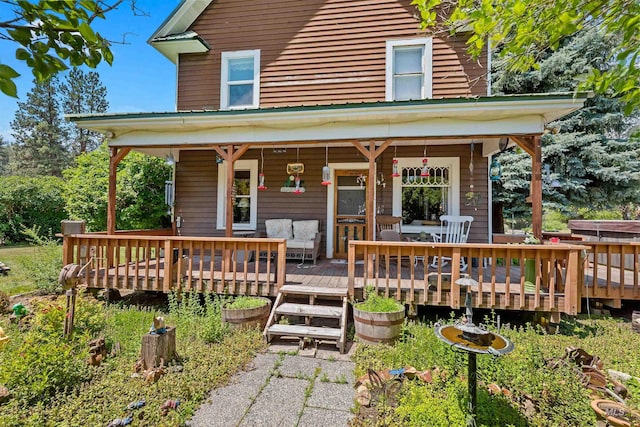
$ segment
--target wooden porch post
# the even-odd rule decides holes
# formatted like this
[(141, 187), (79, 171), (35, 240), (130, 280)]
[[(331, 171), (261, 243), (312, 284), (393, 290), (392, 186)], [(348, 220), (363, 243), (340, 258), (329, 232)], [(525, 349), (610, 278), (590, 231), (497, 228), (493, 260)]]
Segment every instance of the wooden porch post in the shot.
[(533, 144), (534, 152), (532, 158), (532, 173), (531, 192), (532, 214), (532, 227), (533, 235), (538, 239), (542, 239), (542, 220), (543, 216), (542, 195), (542, 152), (541, 137), (536, 135), (533, 139)]
[(227, 148), (227, 155), (228, 159), (227, 164), (226, 189), (227, 187), (226, 198), (226, 206), (225, 237), (233, 237), (233, 203), (234, 169), (234, 163), (233, 156), (234, 148), (232, 143)]
[(376, 179), (375, 161), (386, 149), (394, 141), (390, 140), (386, 140), (377, 150), (375, 145), (375, 141), (370, 141), (368, 150), (358, 141), (352, 141), (353, 145), (368, 159), (369, 166), (368, 173), (369, 174), (368, 178), (369, 184), (367, 187), (366, 221), (367, 235), (367, 240), (373, 241), (375, 236), (374, 231), (375, 203), (374, 203)]
[(124, 148), (110, 147), (109, 172), (108, 195), (107, 218), (107, 234), (111, 235), (115, 234), (116, 228), (116, 190), (117, 166), (122, 159), (130, 152), (131, 148)]
[(532, 171), (530, 187), (530, 195), (526, 200), (532, 204), (532, 228), (533, 234), (537, 239), (542, 239), (542, 152), (541, 139), (540, 134), (532, 137), (518, 136), (512, 136), (508, 137), (516, 142), (521, 148), (531, 156), (532, 160)]

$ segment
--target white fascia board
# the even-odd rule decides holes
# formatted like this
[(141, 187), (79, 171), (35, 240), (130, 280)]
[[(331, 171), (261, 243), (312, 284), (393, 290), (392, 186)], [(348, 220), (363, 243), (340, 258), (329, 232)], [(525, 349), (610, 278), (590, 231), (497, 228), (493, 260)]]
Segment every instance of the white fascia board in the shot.
[(183, 0), (174, 10), (169, 16), (150, 37), (147, 42), (151, 44), (154, 39), (158, 37), (163, 37), (174, 34), (178, 34), (186, 31), (207, 7), (211, 2), (213, 0)]
[(184, 53), (204, 53), (209, 51), (209, 48), (198, 39), (192, 39), (188, 40), (162, 41), (149, 43), (158, 51), (168, 59), (175, 64), (177, 64), (179, 54)]
[(241, 127), (221, 127), (213, 129), (198, 129), (188, 130), (179, 125), (172, 130), (160, 131), (143, 130), (120, 134), (110, 140), (109, 146), (136, 147), (167, 145), (187, 145), (245, 143), (267, 143), (290, 142), (305, 140), (326, 141), (368, 138), (375, 139), (401, 137), (425, 138), (430, 137), (451, 137), (475, 135), (524, 134), (541, 133), (545, 122), (538, 116), (527, 116), (516, 119), (505, 119), (481, 122), (459, 119), (438, 119), (424, 120), (412, 123), (344, 123), (330, 122), (319, 124), (311, 124), (295, 128), (280, 128), (264, 125), (248, 125)]
[[(480, 129), (487, 129), (487, 125), (494, 129), (490, 134), (500, 134), (495, 125), (512, 123), (507, 131), (518, 134), (542, 133), (545, 124), (582, 107), (584, 99), (537, 100), (477, 102), (442, 104), (367, 106), (343, 108), (329, 107), (325, 109), (275, 109), (268, 111), (216, 112), (208, 113), (133, 113), (129, 115), (119, 115), (113, 114), (85, 116), (71, 116), (79, 127), (101, 132), (111, 131), (120, 137), (132, 132), (151, 132), (157, 134), (168, 132), (183, 131), (189, 133), (202, 130), (228, 133), (230, 128), (246, 136), (249, 128), (302, 133), (310, 129), (314, 130), (339, 126), (343, 129), (381, 126), (402, 134), (413, 134), (411, 127), (427, 127), (427, 134), (439, 136), (481, 134)], [(453, 125), (461, 127), (429, 132), (428, 125)], [(519, 130), (512, 130), (512, 126), (524, 126)], [(318, 139), (319, 135), (315, 135), (309, 139)]]

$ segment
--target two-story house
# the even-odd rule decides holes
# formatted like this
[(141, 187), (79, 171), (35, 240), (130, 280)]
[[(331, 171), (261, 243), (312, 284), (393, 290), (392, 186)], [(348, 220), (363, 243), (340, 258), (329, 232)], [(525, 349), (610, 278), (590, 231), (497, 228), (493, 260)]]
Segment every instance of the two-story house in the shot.
[[(533, 155), (539, 147), (536, 136), (542, 134), (545, 124), (580, 107), (583, 101), (567, 95), (494, 97), (490, 93), (488, 53), (473, 61), (466, 52), (466, 38), (422, 30), (419, 15), (409, 0), (338, 1), (334, 0), (284, 1), (184, 0), (150, 38), (149, 43), (177, 66), (177, 112), (110, 114), (74, 118), (79, 126), (106, 132), (112, 149), (131, 149), (176, 159), (174, 219), (179, 218), (178, 230), (181, 235), (200, 236), (232, 235), (231, 231), (263, 229), (265, 219), (287, 216), (294, 219), (318, 219), (325, 236), (322, 251), (328, 257), (343, 256), (345, 228), (338, 226), (343, 218), (365, 223), (364, 235), (373, 238), (374, 213), (403, 217), (403, 233), (433, 232), (441, 214), (472, 215), (474, 219), (469, 241), (489, 242), (491, 233), (491, 195), (488, 168), (491, 154), (499, 150), (500, 141), (519, 144)], [(287, 164), (304, 163), (304, 173), (297, 174), (305, 192), (291, 193), (297, 175), (287, 172)], [(329, 167), (331, 185), (321, 185), (324, 166)], [(264, 178), (264, 191), (258, 190), (260, 173)], [(421, 170), (426, 157), (429, 177)]]
[[(72, 117), (78, 126), (105, 133), (111, 152), (107, 240), (79, 240), (68, 245), (69, 259), (87, 245), (115, 260), (89, 276), (93, 287), (112, 286), (102, 279), (115, 276), (114, 286), (169, 291), (187, 273), (187, 286), (218, 291), (275, 295), (274, 288), (261, 288), (262, 262), (253, 267), (244, 262), (244, 288), (228, 285), (224, 278), (233, 266), (219, 267), (217, 253), (229, 261), (239, 249), (272, 253), (261, 239), (243, 239), (247, 234), (265, 232), (265, 223), (272, 219), (313, 220), (319, 223), (321, 258), (348, 258), (352, 241), (375, 241), (376, 216), (383, 215), (400, 218), (402, 234), (418, 236), (440, 231), (440, 215), (473, 216), (468, 242), (491, 243), (490, 155), (515, 143), (532, 156), (533, 177), (531, 188), (534, 233), (542, 233), (541, 137), (547, 123), (581, 108), (585, 98), (568, 94), (491, 96), (489, 52), (473, 60), (466, 52), (467, 37), (422, 29), (419, 13), (409, 0), (253, 0), (184, 0), (149, 39), (150, 45), (175, 64), (177, 72), (177, 111), (153, 113), (113, 113)], [(141, 234), (116, 245), (116, 165), (131, 149), (175, 161), (171, 204), (174, 223), (171, 240), (148, 239)], [(538, 279), (536, 300), (524, 298), (524, 281), (518, 283), (522, 299), (496, 299), (496, 273), (493, 269), (492, 299), (474, 301), (479, 305), (539, 309), (543, 305), (554, 310), (577, 311), (575, 297), (564, 308), (564, 296), (539, 297), (541, 283)], [(407, 302), (459, 306), (459, 296), (452, 289), (450, 298), (429, 296), (426, 265), (421, 272), (412, 270)], [(180, 253), (189, 255), (189, 265), (173, 271), (157, 259), (173, 250), (175, 262)], [(407, 255), (424, 261), (431, 247), (415, 245), (410, 249), (394, 247), (397, 258)], [(489, 248), (478, 246), (468, 257), (489, 258)], [(278, 258), (277, 285), (285, 283), (282, 259)], [(440, 247), (438, 254), (459, 257), (451, 247)], [(420, 300), (414, 279), (424, 273)], [(369, 261), (382, 258), (366, 251)], [(398, 272), (398, 293), (404, 285)], [(357, 267), (349, 270), (351, 283)], [(563, 280), (576, 277), (566, 273)]]

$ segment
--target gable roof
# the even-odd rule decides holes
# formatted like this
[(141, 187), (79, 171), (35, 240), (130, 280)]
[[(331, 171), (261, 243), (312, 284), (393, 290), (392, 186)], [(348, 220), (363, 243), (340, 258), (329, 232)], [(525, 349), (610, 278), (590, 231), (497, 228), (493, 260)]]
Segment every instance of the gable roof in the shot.
[(194, 31), (187, 31), (192, 24), (209, 5), (213, 0), (183, 0), (171, 13), (151, 36), (147, 42), (175, 64), (179, 53), (192, 53), (205, 52), (210, 49), (209, 45), (203, 40)]

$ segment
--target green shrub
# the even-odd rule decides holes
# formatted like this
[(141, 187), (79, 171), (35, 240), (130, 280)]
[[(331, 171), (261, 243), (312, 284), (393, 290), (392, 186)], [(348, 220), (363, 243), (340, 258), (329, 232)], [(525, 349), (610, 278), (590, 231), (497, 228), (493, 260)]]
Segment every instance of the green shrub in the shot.
[(221, 310), (222, 305), (226, 302), (224, 298), (218, 296), (212, 293), (206, 294), (203, 296), (194, 291), (182, 295), (182, 301), (178, 301), (178, 295), (175, 293), (169, 293), (169, 308), (170, 320), (181, 329), (187, 329), (193, 332), (195, 336), (207, 343), (214, 343), (222, 341), (229, 332), (228, 325), (222, 323)]
[(11, 177), (0, 177), (0, 241), (17, 242), (24, 240), (22, 233), (22, 228), (39, 228), (47, 237), (51, 238), (60, 230), (61, 222), (66, 216), (64, 207), (63, 190), (63, 180), (54, 176), (40, 177), (9, 176)]
[(247, 296), (238, 296), (230, 303), (225, 305), (225, 308), (230, 309), (248, 309), (261, 307), (269, 303), (266, 299), (262, 298)]
[(365, 290), (365, 301), (354, 304), (354, 306), (360, 310), (370, 312), (395, 312), (404, 309), (404, 306), (395, 299), (381, 296), (377, 292), (373, 286), (367, 286)]

